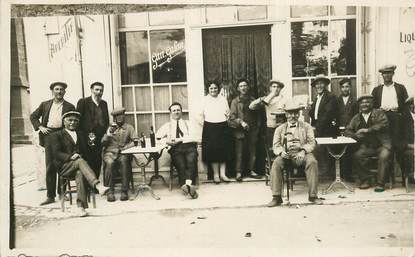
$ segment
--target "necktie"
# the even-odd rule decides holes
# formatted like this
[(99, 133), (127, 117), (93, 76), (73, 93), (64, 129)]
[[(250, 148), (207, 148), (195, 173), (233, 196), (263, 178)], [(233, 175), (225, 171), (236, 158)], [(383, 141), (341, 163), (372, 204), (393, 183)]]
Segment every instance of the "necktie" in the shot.
[(177, 120), (176, 133), (176, 138), (179, 138), (184, 136), (184, 134), (181, 130), (179, 126), (179, 120)]

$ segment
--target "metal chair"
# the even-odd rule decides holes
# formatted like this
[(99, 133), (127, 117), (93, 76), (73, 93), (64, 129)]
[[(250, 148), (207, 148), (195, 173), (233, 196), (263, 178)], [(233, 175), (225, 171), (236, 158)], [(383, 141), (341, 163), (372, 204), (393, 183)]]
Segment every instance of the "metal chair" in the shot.
[[(60, 185), (61, 193), (61, 200), (60, 198), (62, 212), (65, 212), (65, 197), (68, 193), (69, 197), (70, 204), (71, 206), (73, 201), (72, 194), (72, 193), (76, 193), (76, 186), (71, 186), (71, 181), (75, 181), (75, 177), (70, 178), (59, 176)], [(92, 202), (93, 208), (96, 208), (96, 199), (94, 190), (90, 189), (88, 196), (88, 202), (91, 202), (91, 194), (92, 196)]]

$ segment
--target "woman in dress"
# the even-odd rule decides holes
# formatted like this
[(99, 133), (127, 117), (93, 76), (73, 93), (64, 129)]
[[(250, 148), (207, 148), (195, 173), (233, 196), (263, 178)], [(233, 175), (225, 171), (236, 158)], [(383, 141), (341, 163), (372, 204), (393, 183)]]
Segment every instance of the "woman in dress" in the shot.
[(202, 105), (203, 128), (202, 137), (202, 161), (211, 166), (213, 171), (215, 183), (220, 183), (220, 181), (229, 182), (229, 178), (225, 175), (226, 169), (226, 162), (228, 159), (228, 143), (230, 135), (227, 121), (229, 114), (229, 107), (227, 101), (224, 97), (219, 95), (220, 87), (218, 82), (208, 82), (208, 94), (204, 97)]

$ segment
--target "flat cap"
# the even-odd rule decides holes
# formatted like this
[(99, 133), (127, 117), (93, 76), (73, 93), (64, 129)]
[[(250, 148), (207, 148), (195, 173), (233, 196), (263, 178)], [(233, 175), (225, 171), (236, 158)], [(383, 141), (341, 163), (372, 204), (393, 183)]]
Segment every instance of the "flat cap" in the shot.
[(58, 85), (60, 85), (64, 87), (65, 90), (67, 88), (67, 84), (63, 82), (53, 82), (50, 86), (50, 90), (53, 90), (54, 87)]
[(315, 85), (318, 81), (322, 81), (325, 82), (326, 85), (329, 85), (331, 81), (329, 80), (331, 79), (327, 78), (324, 74), (318, 74), (312, 82), (311, 85), (314, 86), (315, 86)]
[(69, 111), (65, 113), (62, 115), (62, 120), (67, 117), (70, 116), (77, 116), (79, 119), (81, 116), (81, 114), (79, 112), (75, 111)]
[(276, 83), (281, 89), (284, 88), (285, 84), (280, 81), (276, 79), (271, 79), (269, 83), (269, 85), (273, 85), (271, 84)]
[(349, 82), (347, 83), (351, 84), (351, 80), (348, 78), (344, 78), (339, 81), (339, 85), (344, 85), (342, 84)]
[(357, 101), (360, 103), (362, 100), (367, 99), (372, 99), (373, 101), (374, 97), (372, 95), (368, 94), (363, 94), (365, 95), (360, 96)]
[(116, 109), (115, 107), (111, 113), (112, 116), (121, 115), (119, 114), (124, 114), (126, 110), (124, 107), (116, 107)]
[(394, 72), (397, 66), (392, 64), (387, 64), (389, 65), (385, 65), (380, 68), (379, 67), (379, 71), (380, 73), (389, 72)]
[(302, 106), (298, 103), (294, 101), (291, 101), (287, 103), (284, 109), (287, 112), (294, 111), (298, 111), (304, 108), (302, 107), (304, 106)]

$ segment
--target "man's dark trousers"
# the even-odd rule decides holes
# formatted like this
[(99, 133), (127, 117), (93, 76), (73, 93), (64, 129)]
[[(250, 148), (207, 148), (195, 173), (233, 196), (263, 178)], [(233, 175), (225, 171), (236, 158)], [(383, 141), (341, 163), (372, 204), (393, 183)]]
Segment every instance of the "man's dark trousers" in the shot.
[(193, 185), (196, 183), (198, 167), (197, 164), (197, 158), (198, 156), (196, 143), (182, 143), (172, 147), (169, 151), (173, 165), (177, 168), (179, 179), (179, 184), (181, 185), (185, 184), (185, 180), (188, 179), (192, 180)]
[[(46, 179), (47, 197), (50, 198), (55, 198), (56, 196), (57, 172), (52, 160), (53, 160), (53, 153), (47, 143), (51, 132), (53, 132), (61, 129), (62, 128), (57, 129), (53, 129), (51, 128), (52, 131), (48, 134), (47, 135), (43, 135), (43, 139), (45, 143), (44, 150), (45, 148), (45, 155), (46, 175)], [(58, 183), (58, 193), (61, 194), (59, 184), (59, 180)], [(41, 133), (43, 132), (38, 132)]]

